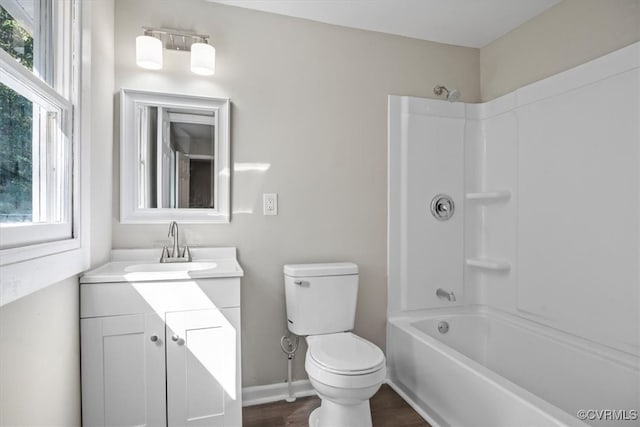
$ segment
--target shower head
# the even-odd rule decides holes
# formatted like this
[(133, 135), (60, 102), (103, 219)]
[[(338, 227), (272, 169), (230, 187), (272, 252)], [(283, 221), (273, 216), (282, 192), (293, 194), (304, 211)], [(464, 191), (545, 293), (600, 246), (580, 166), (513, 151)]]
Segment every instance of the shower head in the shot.
[(451, 89), (450, 89), (445, 86), (439, 85), (434, 87), (434, 94), (440, 96), (444, 94), (446, 95), (447, 100), (451, 102), (455, 102), (458, 101), (461, 95), (461, 92), (455, 88)]

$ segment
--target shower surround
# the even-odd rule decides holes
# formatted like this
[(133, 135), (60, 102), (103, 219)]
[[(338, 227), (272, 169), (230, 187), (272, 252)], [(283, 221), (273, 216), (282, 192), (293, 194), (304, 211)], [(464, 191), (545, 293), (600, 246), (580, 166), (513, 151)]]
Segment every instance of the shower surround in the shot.
[[(435, 425), (467, 425), (460, 411), (472, 412), (476, 425), (510, 426), (520, 419), (520, 425), (609, 425), (638, 420), (640, 388), (640, 42), (481, 105), (394, 96), (389, 96), (389, 142), (388, 357), (391, 384)], [(430, 211), (431, 198), (443, 193), (453, 198), (456, 213), (447, 221), (435, 220)], [(436, 296), (438, 288), (456, 294), (455, 302)], [(442, 335), (436, 325), (446, 319), (451, 329)]]

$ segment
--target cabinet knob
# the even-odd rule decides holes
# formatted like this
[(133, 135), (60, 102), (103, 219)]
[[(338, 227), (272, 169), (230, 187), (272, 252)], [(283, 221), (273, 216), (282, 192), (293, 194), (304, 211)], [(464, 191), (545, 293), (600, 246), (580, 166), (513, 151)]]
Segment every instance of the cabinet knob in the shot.
[(171, 338), (174, 342), (178, 342), (180, 338), (179, 335), (175, 334), (174, 335), (173, 334)]
[(150, 336), (150, 341), (155, 343), (156, 342), (158, 341), (158, 336), (154, 334)]

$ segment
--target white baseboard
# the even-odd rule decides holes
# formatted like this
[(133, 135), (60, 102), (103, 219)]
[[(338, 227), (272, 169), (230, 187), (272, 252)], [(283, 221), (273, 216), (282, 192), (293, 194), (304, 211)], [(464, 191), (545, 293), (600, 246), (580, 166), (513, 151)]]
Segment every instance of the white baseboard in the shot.
[[(243, 406), (251, 406), (283, 400), (288, 396), (288, 386), (286, 382), (273, 384), (248, 387), (242, 389)], [(317, 394), (308, 380), (292, 381), (293, 395), (296, 397), (304, 397)]]

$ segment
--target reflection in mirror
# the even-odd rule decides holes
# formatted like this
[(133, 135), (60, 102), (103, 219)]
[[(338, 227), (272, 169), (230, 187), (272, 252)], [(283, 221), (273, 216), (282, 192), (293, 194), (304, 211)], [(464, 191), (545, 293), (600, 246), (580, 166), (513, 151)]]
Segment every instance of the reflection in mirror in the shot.
[(159, 223), (169, 221), (212, 223), (227, 223), (230, 218), (230, 178), (229, 99), (223, 99), (137, 91), (122, 89), (121, 94), (121, 132), (120, 143), (121, 165), (121, 223)]
[(140, 155), (138, 168), (140, 184), (139, 195), (139, 208), (215, 208), (215, 177), (216, 117), (214, 111), (199, 111), (144, 105), (138, 105), (140, 130), (138, 143)]

